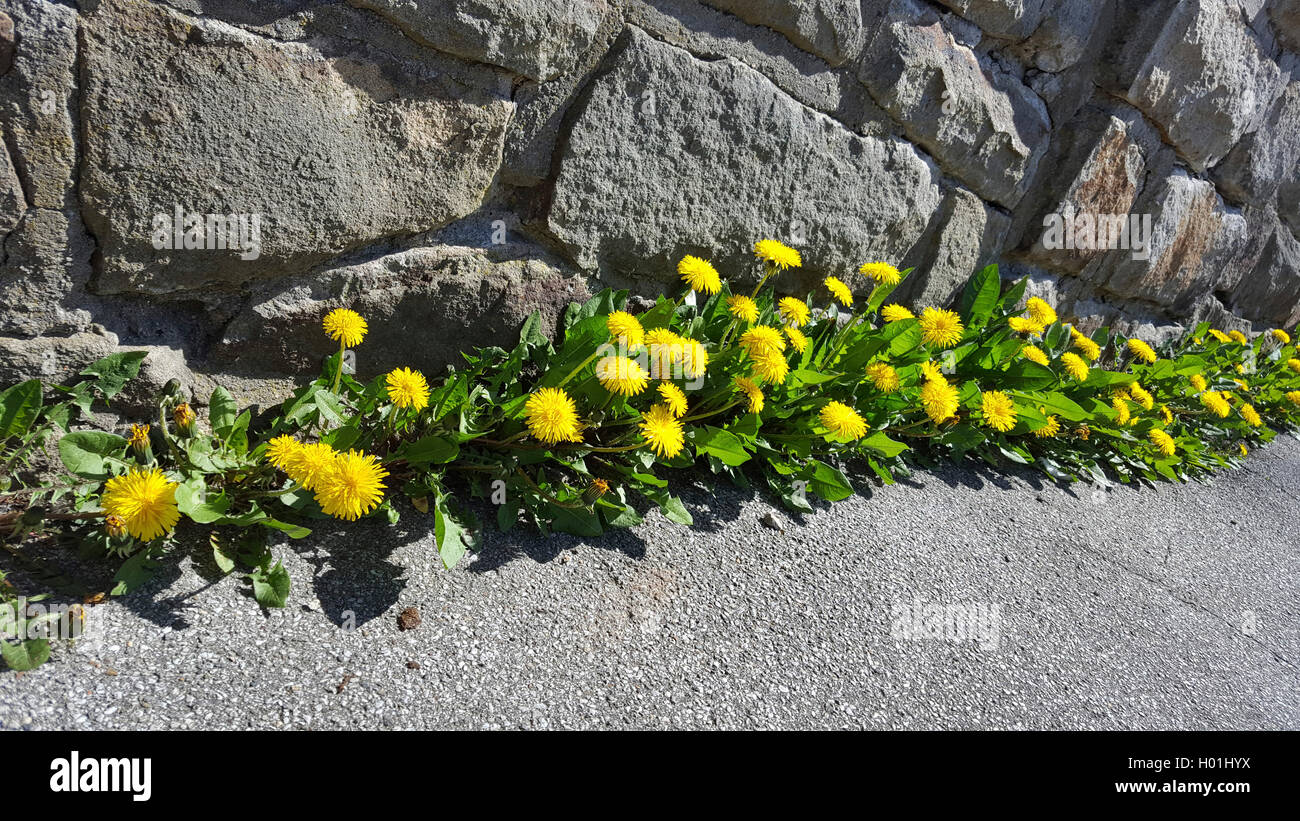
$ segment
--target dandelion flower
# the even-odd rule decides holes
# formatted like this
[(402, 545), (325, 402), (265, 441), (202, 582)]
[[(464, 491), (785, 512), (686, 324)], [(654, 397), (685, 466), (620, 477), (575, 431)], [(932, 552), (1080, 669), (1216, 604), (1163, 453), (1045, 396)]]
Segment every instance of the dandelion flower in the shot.
[(682, 451), (684, 442), (684, 432), (680, 422), (666, 406), (657, 403), (647, 412), (643, 414), (640, 426), (643, 436), (653, 451), (664, 457), (673, 458)]
[(659, 383), (657, 387), (659, 394), (663, 398), (665, 406), (671, 411), (674, 417), (679, 418), (685, 415), (688, 407), (687, 399), (682, 389), (673, 383), (664, 381)]
[(424, 409), (427, 405), (430, 394), (430, 390), (425, 378), (420, 372), (405, 368), (398, 368), (389, 373), (386, 378), (387, 393), (395, 405), (400, 408), (412, 408), (418, 411)]
[(1300, 373), (1300, 359), (1292, 358), (1287, 360), (1286, 365), (1289, 369), (1296, 373)]
[(290, 435), (281, 435), (271, 439), (268, 443), (265, 453), (265, 460), (277, 469), (284, 470), (293, 456), (302, 445)]
[(981, 394), (981, 406), (983, 418), (986, 425), (1001, 432), (1007, 432), (1015, 426), (1017, 421), (1017, 412), (1011, 398), (1003, 391), (988, 391)]
[(719, 274), (712, 264), (705, 260), (688, 254), (678, 263), (677, 270), (681, 278), (692, 290), (712, 295), (718, 293), (721, 287), (721, 282)]
[(294, 481), (307, 490), (315, 491), (323, 477), (331, 471), (338, 454), (332, 447), (324, 443), (312, 443), (299, 446), (290, 454), (283, 469)]
[(1071, 352), (1067, 352), (1061, 355), (1061, 362), (1069, 376), (1075, 380), (1080, 382), (1087, 379), (1089, 372), (1089, 365), (1079, 356)]
[(957, 388), (942, 379), (932, 379), (926, 381), (920, 392), (920, 400), (927, 415), (936, 425), (954, 416), (959, 405)]
[(1274, 329), (1270, 331), (1270, 333), (1274, 340), (1281, 345), (1285, 345), (1290, 343), (1291, 339), (1288, 333), (1281, 329)]
[(326, 315), (323, 321), (323, 328), (330, 338), (341, 343), (344, 348), (353, 348), (361, 343), (368, 330), (367, 321), (357, 313), (349, 309), (339, 308), (333, 310)]
[(920, 367), (923, 379), (928, 380), (946, 380), (940, 368), (931, 361), (927, 360), (921, 363)]
[(1057, 436), (1061, 430), (1061, 426), (1056, 415), (1049, 415), (1045, 424), (1034, 430), (1033, 435), (1039, 438), (1053, 438)]
[(1057, 313), (1051, 305), (1045, 301), (1037, 297), (1033, 297), (1027, 300), (1026, 308), (1034, 320), (1044, 326), (1048, 326), (1056, 322), (1058, 319)]
[(785, 350), (786, 342), (780, 331), (769, 326), (759, 325), (746, 330), (740, 337), (740, 344), (751, 357), (759, 352), (769, 349), (781, 352)]
[(1046, 353), (1036, 346), (1032, 345), (1024, 345), (1021, 350), (1021, 355), (1027, 359), (1038, 364), (1046, 366), (1050, 363)]
[(1230, 406), (1228, 402), (1220, 392), (1206, 390), (1200, 394), (1200, 400), (1204, 406), (1220, 418), (1226, 418), (1230, 413)]
[(833, 276), (829, 276), (824, 280), (824, 284), (836, 300), (846, 307), (851, 307), (853, 303), (853, 295), (851, 290), (843, 281)]
[(1158, 448), (1160, 452), (1166, 456), (1173, 456), (1176, 451), (1176, 447), (1174, 439), (1165, 431), (1158, 428), (1153, 428), (1148, 435), (1151, 442)]
[(691, 379), (698, 379), (705, 375), (709, 360), (709, 356), (703, 345), (698, 341), (690, 339), (682, 339), (683, 346), (681, 358), (684, 375)]
[(1300, 406), (1300, 390), (1292, 390), (1285, 394), (1286, 398), (1294, 405)]
[(801, 266), (801, 257), (798, 251), (774, 239), (763, 239), (755, 243), (754, 250), (757, 257), (783, 269)]
[(1083, 425), (1075, 430), (1076, 435), (1084, 441), (1088, 441), (1091, 433), (1089, 426)]
[(128, 473), (108, 479), (100, 502), (108, 515), (118, 517), (129, 534), (141, 541), (151, 541), (170, 532), (177, 523), (179, 516), (175, 495), (177, 484), (168, 480), (161, 470), (155, 468), (147, 470), (133, 469)]
[(1206, 381), (1201, 374), (1192, 374), (1189, 379), (1189, 381), (1195, 391), (1199, 393), (1205, 391), (1208, 386)]
[(1116, 416), (1116, 422), (1122, 426), (1127, 424), (1131, 417), (1131, 412), (1125, 399), (1120, 396), (1115, 396), (1112, 400), (1112, 407)]
[(744, 377), (736, 377), (734, 381), (735, 387), (740, 391), (745, 394), (748, 405), (747, 405), (749, 413), (760, 413), (764, 406), (764, 396), (760, 387), (751, 379)]
[(525, 419), (531, 434), (539, 440), (547, 444), (554, 444), (560, 442), (581, 442), (581, 427), (575, 402), (562, 388), (546, 387), (533, 392), (525, 403)]
[(846, 440), (859, 439), (865, 434), (867, 426), (864, 419), (853, 408), (838, 401), (830, 401), (821, 410), (819, 415), (822, 424), (839, 440)]
[(1215, 339), (1221, 343), (1226, 343), (1230, 341), (1230, 337), (1219, 330), (1215, 329), (1210, 329), (1209, 332)]
[(672, 366), (680, 360), (684, 349), (684, 344), (681, 337), (666, 328), (654, 328), (645, 333), (644, 344), (649, 349), (651, 376), (658, 378), (668, 378), (671, 374)]
[(1154, 405), (1154, 397), (1139, 384), (1135, 382), (1129, 386), (1129, 396), (1146, 410), (1151, 410)]
[(191, 432), (196, 419), (196, 415), (190, 405), (186, 402), (182, 402), (173, 409), (173, 420), (179, 431), (187, 434)]
[(876, 362), (867, 367), (866, 374), (876, 389), (887, 394), (895, 392), (900, 389), (900, 379), (895, 369), (887, 363), (881, 362)]
[(1237, 330), (1228, 331), (1228, 335), (1231, 340), (1243, 345), (1248, 344), (1248, 340), (1243, 333)]
[(757, 303), (748, 296), (737, 295), (729, 297), (726, 301), (727, 309), (734, 317), (751, 324), (758, 320), (759, 310)]
[(858, 272), (882, 285), (896, 285), (901, 279), (901, 273), (895, 266), (881, 262), (861, 264)]
[(1244, 442), (1239, 442), (1239, 450), (1240, 454), (1243, 458), (1248, 456), (1248, 451), (1246, 446)]
[(910, 310), (903, 306), (896, 304), (890, 304), (883, 307), (881, 311), (882, 318), (887, 322), (894, 322), (906, 319), (914, 318), (914, 314)]
[(1128, 351), (1133, 354), (1136, 358), (1148, 364), (1153, 363), (1157, 360), (1157, 356), (1154, 350), (1145, 342), (1136, 338), (1128, 340), (1126, 344)]
[(1172, 411), (1167, 404), (1162, 404), (1160, 410), (1163, 419), (1166, 426), (1173, 424), (1174, 418)]
[(1260, 427), (1263, 423), (1262, 419), (1258, 413), (1250, 403), (1243, 403), (1239, 409), (1240, 415), (1253, 427)]
[(805, 325), (809, 321), (810, 311), (806, 303), (794, 297), (786, 297), (779, 300), (778, 307), (779, 313), (786, 324), (798, 327)]
[(630, 313), (623, 311), (614, 311), (607, 316), (606, 325), (612, 339), (620, 343), (628, 350), (634, 350), (642, 346), (644, 339), (644, 331), (639, 321)]
[(1072, 341), (1073, 347), (1078, 348), (1086, 359), (1091, 362), (1095, 362), (1100, 356), (1100, 345), (1090, 338), (1075, 330), (1072, 335)]
[(963, 327), (959, 317), (955, 312), (943, 309), (930, 308), (925, 309), (919, 321), (922, 331), (922, 340), (928, 344), (941, 348), (951, 347), (961, 340), (963, 332)]
[(354, 521), (373, 510), (381, 503), (385, 486), (382, 479), (389, 475), (376, 456), (351, 450), (338, 454), (330, 471), (322, 477), (315, 492), (315, 497), (322, 510), (329, 515), (349, 521)]
[(788, 363), (783, 352), (770, 348), (765, 348), (751, 355), (753, 362), (753, 373), (760, 382), (768, 384), (779, 384), (784, 382), (789, 370)]
[(1040, 322), (1031, 318), (1023, 317), (1010, 317), (1007, 322), (1013, 331), (1029, 335), (1039, 335), (1043, 333), (1044, 329), (1044, 325)]
[(601, 385), (611, 392), (627, 397), (635, 396), (645, 390), (649, 381), (649, 375), (637, 361), (621, 356), (606, 356), (597, 362), (595, 374)]
[(791, 346), (797, 353), (803, 353), (807, 347), (809, 343), (808, 337), (796, 327), (786, 327), (784, 331), (789, 340)]

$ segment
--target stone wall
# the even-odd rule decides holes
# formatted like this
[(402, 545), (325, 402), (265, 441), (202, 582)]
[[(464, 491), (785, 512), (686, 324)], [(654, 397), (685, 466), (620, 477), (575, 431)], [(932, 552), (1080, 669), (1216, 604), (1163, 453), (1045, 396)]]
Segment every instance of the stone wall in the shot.
[[(918, 267), (900, 295), (915, 304), (945, 303), (971, 271), (994, 260), (1083, 324), (1112, 323), (1156, 339), (1204, 317), (1224, 328), (1296, 324), (1300, 308), (1300, 0), (258, 0), (0, 0), (0, 384), (33, 375), (58, 379), (117, 346), (151, 348), (145, 374), (155, 383), (177, 375), (201, 397), (215, 375), (252, 400), (270, 399), (291, 377), (316, 370), (330, 346), (317, 325), (328, 308), (351, 304), (373, 321), (358, 366), (367, 374), (405, 363), (435, 373), (469, 344), (510, 343), (520, 320), (537, 307), (546, 315), (606, 284), (650, 297), (672, 287), (674, 261), (688, 253), (711, 257), (728, 277), (752, 277), (751, 242), (772, 235), (803, 248), (807, 267), (782, 285), (803, 292), (829, 272), (847, 278), (865, 260)], [(1045, 216), (1066, 213), (1151, 215), (1149, 250), (1054, 248), (1043, 242)], [(259, 219), (256, 251), (158, 247), (156, 216), (178, 211)]]

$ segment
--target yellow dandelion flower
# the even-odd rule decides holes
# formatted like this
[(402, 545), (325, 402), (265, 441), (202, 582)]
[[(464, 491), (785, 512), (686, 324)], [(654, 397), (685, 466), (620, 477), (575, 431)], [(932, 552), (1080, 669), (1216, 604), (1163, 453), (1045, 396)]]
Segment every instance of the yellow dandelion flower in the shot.
[(1189, 377), (1189, 381), (1195, 391), (1199, 393), (1205, 391), (1207, 388), (1207, 382), (1201, 374), (1193, 374)]
[(1238, 385), (1243, 391), (1249, 392), (1249, 388), (1248, 384), (1245, 380), (1241, 379), (1233, 379), (1234, 383)]
[(876, 389), (887, 394), (895, 392), (900, 389), (900, 379), (895, 369), (887, 363), (881, 362), (876, 362), (867, 367), (866, 374)]
[(1174, 417), (1172, 412), (1167, 404), (1162, 404), (1160, 410), (1164, 423), (1166, 426), (1174, 424)]
[(1285, 345), (1290, 343), (1291, 339), (1288, 333), (1281, 329), (1272, 329), (1270, 333), (1274, 340), (1281, 345)]
[(625, 311), (614, 311), (607, 316), (606, 325), (612, 339), (620, 343), (628, 350), (634, 350), (642, 346), (645, 334), (642, 326), (635, 316)]
[(861, 265), (858, 272), (882, 285), (896, 285), (901, 279), (901, 273), (895, 266), (881, 262), (874, 262)]
[(751, 357), (761, 351), (770, 349), (779, 352), (785, 351), (786, 342), (780, 331), (775, 328), (764, 325), (759, 325), (751, 328), (742, 333), (739, 340), (740, 344)]
[(735, 377), (734, 382), (735, 387), (746, 396), (748, 412), (753, 413), (760, 413), (764, 406), (764, 396), (760, 387), (751, 379), (744, 377)]
[(650, 367), (650, 375), (655, 378), (670, 378), (674, 364), (680, 361), (685, 347), (682, 338), (667, 328), (655, 328), (645, 332), (644, 345), (649, 349)]
[(1033, 297), (1027, 300), (1026, 307), (1032, 318), (1041, 325), (1045, 327), (1054, 324), (1058, 319), (1057, 314), (1053, 307), (1048, 303), (1040, 298)]
[(1067, 373), (1070, 377), (1077, 381), (1083, 381), (1088, 378), (1089, 370), (1088, 364), (1079, 356), (1071, 352), (1067, 352), (1061, 355), (1061, 362)]
[(822, 424), (832, 433), (834, 438), (843, 441), (862, 438), (868, 428), (863, 417), (851, 407), (838, 401), (830, 401), (821, 409), (819, 416)]
[(721, 287), (721, 281), (718, 272), (710, 262), (694, 256), (687, 255), (678, 263), (677, 270), (681, 278), (692, 290), (712, 295), (718, 293)]
[(645, 390), (649, 381), (649, 375), (638, 362), (630, 358), (619, 356), (606, 356), (597, 362), (595, 374), (601, 385), (611, 392), (627, 397), (635, 396)]
[(132, 469), (129, 473), (107, 479), (100, 503), (108, 515), (118, 517), (127, 531), (136, 539), (147, 542), (169, 533), (175, 526), (180, 516), (175, 498), (176, 483), (168, 480), (161, 470), (154, 468), (148, 470)]
[(1090, 338), (1080, 333), (1076, 332), (1072, 337), (1072, 345), (1081, 351), (1084, 357), (1091, 362), (1095, 362), (1101, 355), (1100, 345)]
[(1151, 442), (1158, 448), (1160, 452), (1166, 456), (1173, 456), (1176, 451), (1176, 447), (1174, 439), (1165, 431), (1158, 428), (1152, 428), (1148, 435)]
[(1045, 352), (1036, 346), (1032, 345), (1024, 345), (1021, 350), (1021, 355), (1033, 362), (1045, 366), (1049, 365), (1049, 360)]
[(930, 307), (925, 309), (919, 321), (922, 331), (922, 338), (925, 343), (941, 348), (951, 347), (960, 341), (964, 330), (958, 314), (952, 311)]
[(920, 392), (920, 400), (927, 415), (933, 422), (937, 424), (955, 416), (959, 403), (959, 396), (958, 389), (942, 379), (930, 379), (925, 382)]
[(265, 453), (265, 458), (267, 462), (277, 469), (284, 470), (296, 452), (301, 448), (301, 444), (290, 435), (280, 435), (269, 441)]
[(1084, 441), (1088, 441), (1090, 436), (1090, 429), (1088, 425), (1083, 425), (1076, 429), (1075, 430), (1075, 434)]
[(682, 339), (683, 347), (681, 357), (682, 366), (684, 375), (690, 379), (700, 378), (705, 375), (709, 360), (709, 356), (705, 348), (700, 342), (690, 339)]
[(292, 479), (305, 489), (315, 491), (323, 477), (331, 471), (338, 454), (332, 447), (324, 443), (311, 443), (302, 445), (296, 449), (288, 456), (283, 470)]
[(1294, 390), (1286, 393), (1286, 399), (1295, 405), (1300, 406), (1300, 390)]
[(1239, 413), (1246, 422), (1253, 427), (1260, 427), (1263, 423), (1262, 419), (1258, 413), (1250, 403), (1243, 403), (1239, 409)]
[(781, 317), (786, 324), (798, 327), (805, 325), (810, 319), (810, 310), (806, 303), (794, 297), (785, 297), (778, 301), (778, 310)]
[(1136, 338), (1128, 340), (1126, 344), (1128, 351), (1138, 359), (1148, 364), (1153, 363), (1157, 360), (1157, 356), (1154, 350), (1144, 341)]
[(784, 383), (789, 371), (788, 363), (783, 352), (770, 348), (764, 348), (751, 355), (753, 362), (753, 373), (760, 382), (767, 384), (777, 384)]
[(679, 418), (685, 415), (688, 407), (687, 399), (681, 388), (670, 382), (660, 382), (657, 387), (659, 394), (663, 398), (665, 406), (672, 412), (673, 416)]
[(1154, 397), (1139, 384), (1135, 382), (1129, 386), (1129, 396), (1146, 410), (1151, 410), (1154, 405)]
[(761, 259), (783, 269), (801, 266), (801, 257), (798, 251), (774, 239), (764, 239), (756, 242), (754, 249), (755, 255)]
[(684, 431), (681, 423), (668, 408), (661, 404), (656, 404), (648, 412), (644, 413), (639, 426), (646, 441), (653, 451), (666, 458), (673, 458), (682, 451), (684, 443)]
[(914, 318), (914, 314), (910, 310), (903, 306), (896, 304), (890, 304), (883, 307), (881, 311), (882, 318), (887, 322), (894, 322), (906, 319)]
[(372, 511), (382, 502), (385, 486), (382, 479), (389, 475), (376, 456), (351, 450), (338, 454), (330, 471), (322, 477), (315, 492), (315, 497), (322, 510), (328, 515), (348, 521), (354, 521)]
[(173, 420), (179, 431), (186, 434), (191, 433), (196, 419), (196, 415), (190, 405), (186, 402), (182, 402), (173, 409)]
[(923, 379), (928, 380), (946, 380), (940, 368), (933, 361), (926, 360), (921, 363), (920, 367)]
[(1127, 424), (1132, 416), (1126, 400), (1119, 396), (1112, 398), (1112, 407), (1116, 416), (1116, 422), (1121, 426)]
[(1012, 399), (1005, 392), (999, 391), (987, 391), (981, 393), (981, 407), (984, 423), (988, 426), (1001, 432), (1010, 431), (1016, 424), (1018, 415)]
[(1210, 329), (1209, 332), (1215, 339), (1221, 343), (1226, 343), (1230, 341), (1230, 337), (1219, 330), (1215, 329)]
[(809, 343), (808, 337), (796, 327), (786, 327), (784, 331), (789, 340), (791, 346), (797, 353), (803, 353), (807, 347)]
[(1039, 335), (1043, 333), (1045, 325), (1031, 318), (1014, 316), (1008, 319), (1008, 324), (1014, 332), (1030, 335)]
[(367, 321), (357, 313), (349, 309), (339, 308), (331, 311), (326, 315), (323, 321), (323, 328), (330, 338), (341, 343), (342, 347), (349, 348), (357, 346), (362, 342), (368, 330)]
[(737, 295), (729, 297), (726, 301), (727, 309), (731, 315), (747, 323), (751, 324), (758, 320), (759, 310), (757, 303), (748, 296)]
[(547, 444), (554, 444), (560, 442), (580, 442), (582, 428), (578, 415), (575, 401), (561, 388), (545, 387), (531, 393), (525, 404), (525, 420), (532, 435), (539, 440)]
[(1237, 330), (1228, 331), (1229, 338), (1239, 344), (1245, 345), (1248, 344), (1248, 340), (1243, 333)]
[(418, 411), (424, 409), (427, 405), (430, 394), (430, 390), (425, 378), (419, 371), (415, 371), (408, 368), (398, 368), (389, 373), (386, 378), (387, 393), (389, 397), (398, 408), (412, 408)]
[(1292, 358), (1287, 360), (1286, 365), (1289, 369), (1296, 373), (1300, 373), (1300, 359)]
[(829, 276), (824, 280), (824, 284), (836, 300), (846, 307), (851, 307), (853, 303), (853, 295), (851, 290), (843, 281), (833, 276)]
[(1053, 438), (1057, 436), (1061, 430), (1061, 426), (1056, 415), (1049, 415), (1045, 424), (1033, 431), (1034, 436), (1040, 438)]
[(1220, 418), (1226, 418), (1230, 413), (1231, 408), (1228, 402), (1220, 392), (1206, 390), (1200, 394), (1200, 400), (1204, 406)]
[(1248, 450), (1244, 442), (1240, 442), (1239, 445), (1239, 450), (1241, 457), (1248, 457)]
[(150, 424), (139, 425), (131, 424), (128, 443), (133, 450), (142, 451), (149, 447), (150, 443), (149, 440)]

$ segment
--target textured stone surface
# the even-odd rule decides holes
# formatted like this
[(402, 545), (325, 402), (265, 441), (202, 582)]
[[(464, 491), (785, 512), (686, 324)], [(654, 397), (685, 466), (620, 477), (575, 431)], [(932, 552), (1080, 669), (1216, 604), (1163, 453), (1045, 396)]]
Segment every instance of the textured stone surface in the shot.
[(1239, 282), (1230, 295), (1234, 307), (1249, 318), (1280, 326), (1293, 326), (1300, 321), (1300, 307), (1295, 298), (1300, 292), (1300, 242), (1284, 224), (1278, 224), (1272, 232), (1256, 267)]
[(1287, 86), (1274, 102), (1260, 127), (1242, 139), (1214, 170), (1213, 177), (1225, 194), (1238, 202), (1268, 202), (1278, 187), (1289, 174), (1293, 174), (1300, 159), (1300, 79)]
[[(633, 29), (611, 69), (595, 81), (562, 154), (547, 225), (583, 267), (607, 269), (629, 277), (652, 276), (660, 280), (683, 253), (705, 254), (729, 266), (743, 266), (755, 239), (772, 235), (808, 246), (807, 266), (812, 272), (838, 270), (877, 258), (900, 258), (919, 237), (940, 196), (932, 168), (906, 142), (857, 136), (831, 119), (795, 103), (756, 72), (730, 59), (708, 64)], [(623, 141), (610, 142), (609, 134), (626, 134)]]
[(801, 48), (821, 56), (832, 64), (840, 64), (856, 56), (863, 44), (863, 24), (861, 3), (857, 0), (705, 0), (708, 4), (736, 15), (747, 22), (768, 27), (780, 32)]
[(918, 245), (904, 262), (903, 267), (914, 267), (914, 271), (896, 293), (897, 298), (919, 305), (947, 305), (958, 295), (972, 271), (980, 269), (994, 257), (1010, 227), (1010, 219), (1006, 214), (988, 205), (967, 189), (956, 187), (949, 191), (936, 214), (936, 228), (931, 242)]
[[(257, 278), (297, 272), (340, 253), (388, 237), (437, 228), (477, 208), (498, 166), (505, 126), (513, 108), (491, 72), (475, 72), (456, 62), (430, 56), (419, 62), (400, 62), (361, 43), (331, 40), (305, 45), (280, 43), (215, 21), (195, 19), (140, 0), (105, 0), (86, 20), (86, 84), (82, 109), (86, 125), (88, 166), (80, 187), (84, 210), (104, 256), (99, 291), (163, 293), (235, 286)], [(202, 214), (259, 214), (262, 221), (260, 254), (255, 260), (221, 250), (156, 250), (150, 240), (153, 215), (171, 213), (176, 206)], [(126, 100), (147, 91), (149, 96), (133, 108)]]

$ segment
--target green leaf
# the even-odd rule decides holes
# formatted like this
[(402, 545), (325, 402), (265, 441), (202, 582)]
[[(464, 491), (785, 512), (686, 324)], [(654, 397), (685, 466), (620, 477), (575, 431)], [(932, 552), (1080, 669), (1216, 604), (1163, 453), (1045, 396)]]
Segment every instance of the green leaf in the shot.
[(960, 313), (968, 326), (977, 327), (987, 321), (998, 301), (1001, 289), (1001, 282), (997, 265), (990, 265), (975, 274), (968, 280), (960, 300)]
[(72, 474), (82, 478), (100, 481), (107, 480), (109, 474), (105, 460), (105, 456), (122, 454), (128, 442), (123, 438), (114, 434), (96, 431), (78, 431), (63, 436), (58, 443), (60, 457), (66, 469)]
[(42, 404), (42, 383), (38, 380), (30, 380), (13, 386), (0, 393), (0, 442), (10, 437), (20, 437), (25, 436), (38, 417)]
[(224, 440), (231, 431), (235, 423), (238, 411), (237, 405), (233, 397), (225, 387), (217, 386), (212, 393), (209, 402), (209, 419), (214, 434), (219, 438)]
[(430, 464), (445, 464), (455, 459), (459, 453), (459, 444), (445, 436), (439, 435), (431, 435), (422, 438), (413, 443), (399, 454), (411, 465)]
[(447, 569), (454, 568), (467, 551), (463, 537), (464, 529), (450, 511), (448, 504), (448, 497), (444, 494), (438, 493), (435, 502), (435, 534), (436, 544), (441, 560)]
[(253, 586), (254, 596), (258, 603), (264, 607), (277, 609), (282, 608), (286, 605), (291, 587), (291, 579), (285, 567), (278, 561), (272, 568), (260, 567), (248, 574)]
[(840, 470), (819, 461), (813, 461), (813, 469), (809, 478), (809, 489), (828, 502), (833, 502), (841, 500), (853, 495), (853, 489), (847, 478)]
[(232, 554), (231, 549), (226, 543), (214, 539), (210, 542), (213, 550), (213, 559), (220, 571), (224, 574), (228, 574), (232, 572), (236, 565), (235, 556)]
[(711, 426), (706, 426), (701, 430), (695, 431), (694, 440), (697, 450), (702, 455), (707, 454), (715, 456), (725, 464), (732, 467), (740, 465), (748, 461), (750, 457), (739, 438), (728, 431)]
[(552, 515), (552, 526), (554, 530), (584, 537), (593, 538), (599, 536), (603, 533), (603, 528), (597, 515), (593, 512), (584, 508), (568, 508), (551, 505), (547, 509)]
[(140, 550), (128, 558), (119, 569), (114, 577), (115, 585), (109, 593), (114, 596), (125, 595), (137, 589), (151, 579), (159, 566), (155, 553), (160, 551), (147, 547)]
[(0, 655), (11, 670), (23, 672), (32, 670), (46, 662), (51, 654), (48, 639), (28, 639), (18, 642), (12, 642), (0, 636)]
[(310, 529), (297, 524), (286, 522), (268, 517), (258, 521), (258, 524), (271, 529), (285, 533), (290, 539), (301, 539), (311, 535), (312, 531)]
[(111, 354), (93, 363), (83, 370), (80, 375), (96, 377), (96, 384), (106, 399), (110, 399), (119, 393), (128, 381), (134, 378), (139, 372), (142, 362), (147, 356), (148, 351), (130, 351)]
[(995, 385), (998, 389), (1017, 391), (1035, 391), (1054, 385), (1057, 381), (1057, 377), (1049, 368), (1027, 360), (1017, 360), (1004, 370), (964, 369), (958, 370), (961, 376), (981, 382), (985, 389), (992, 389)]
[(894, 457), (909, 449), (906, 444), (890, 438), (884, 432), (878, 431), (862, 441), (862, 445), (875, 451), (888, 458)]
[(816, 385), (837, 378), (833, 375), (830, 375), (806, 369), (797, 369), (790, 372), (788, 379), (788, 383), (791, 388), (809, 385)]

